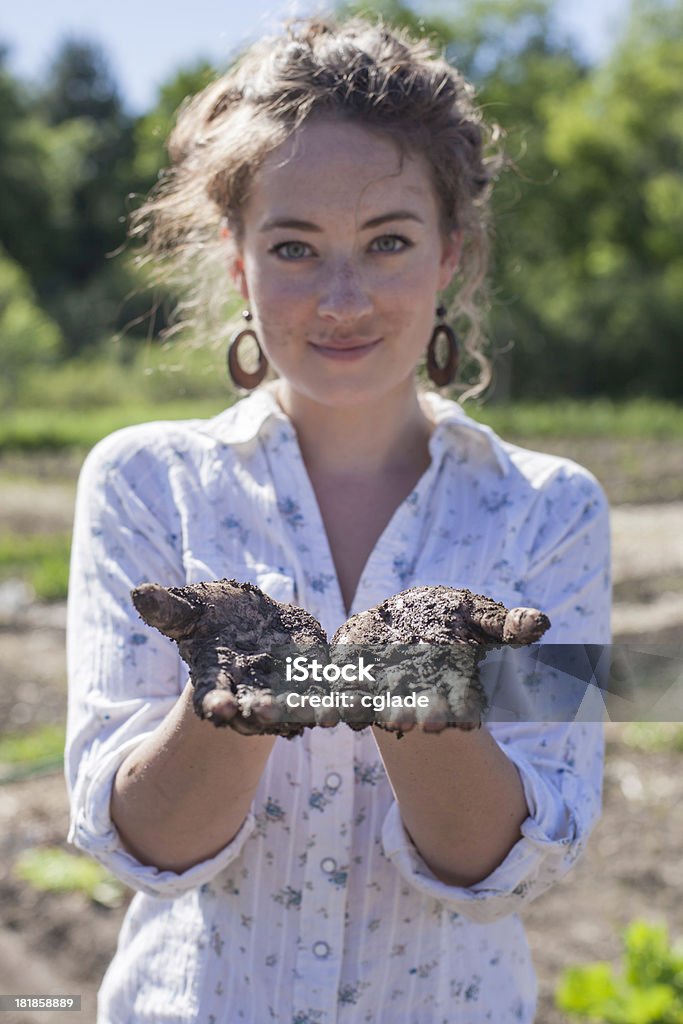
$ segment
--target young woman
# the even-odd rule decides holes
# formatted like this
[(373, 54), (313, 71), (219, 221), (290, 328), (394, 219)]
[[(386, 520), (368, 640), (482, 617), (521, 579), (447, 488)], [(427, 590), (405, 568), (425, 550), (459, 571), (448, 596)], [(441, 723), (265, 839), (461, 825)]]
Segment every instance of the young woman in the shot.
[[(484, 158), (484, 130), (465, 81), (422, 43), (358, 19), (343, 25), (306, 21), (259, 45), (183, 110), (170, 143), (173, 168), (138, 217), (154, 251), (193, 269), (205, 286), (197, 301), (221, 300), (225, 265), (244, 302), (260, 354), (258, 373), (244, 371), (239, 335), (229, 353), (234, 381), (255, 391), (213, 420), (149, 424), (120, 431), (97, 446), (86, 462), (79, 487), (70, 597), (68, 775), (73, 811), (70, 839), (137, 890), (100, 993), (99, 1024), (282, 1022), (299, 1024), (532, 1022), (537, 988), (518, 911), (566, 873), (583, 847), (600, 808), (602, 735), (600, 723), (491, 722), (480, 730), (428, 734), (416, 726), (400, 740), (382, 730), (313, 729), (292, 740), (217, 729), (192, 711), (191, 685), (173, 644), (139, 622), (129, 591), (146, 580), (174, 586), (224, 577), (253, 582), (274, 598), (308, 608), (331, 636), (347, 617), (415, 584), (464, 586), (508, 604), (540, 607), (551, 619), (550, 643), (605, 643), (609, 637), (608, 519), (604, 495), (590, 474), (571, 462), (513, 447), (467, 417), (459, 404), (416, 386), (416, 369), (425, 357), (435, 384), (453, 383), (456, 340), (445, 324), (441, 295), (455, 277), (455, 315), (470, 322), (464, 345), (479, 361), (479, 312), (485, 263), (490, 169)], [(438, 336), (449, 343), (445, 364)]]

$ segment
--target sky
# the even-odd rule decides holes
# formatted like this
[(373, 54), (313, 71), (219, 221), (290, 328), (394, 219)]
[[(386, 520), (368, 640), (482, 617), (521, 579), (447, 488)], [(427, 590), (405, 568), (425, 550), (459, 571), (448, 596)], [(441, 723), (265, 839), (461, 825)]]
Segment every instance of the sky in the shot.
[[(0, 42), (9, 46), (11, 71), (28, 80), (39, 78), (62, 38), (70, 35), (102, 42), (130, 113), (141, 113), (154, 104), (158, 86), (181, 66), (190, 64), (203, 55), (220, 66), (226, 64), (233, 53), (274, 26), (287, 14), (308, 14), (325, 9), (319, 0), (141, 0), (99, 0), (36, 0), (32, 3), (5, 3), (0, 26)], [(560, 27), (573, 33), (587, 59), (598, 60), (609, 51), (611, 36), (627, 16), (630, 0), (556, 0)], [(446, 13), (458, 0), (409, 0), (415, 11)]]

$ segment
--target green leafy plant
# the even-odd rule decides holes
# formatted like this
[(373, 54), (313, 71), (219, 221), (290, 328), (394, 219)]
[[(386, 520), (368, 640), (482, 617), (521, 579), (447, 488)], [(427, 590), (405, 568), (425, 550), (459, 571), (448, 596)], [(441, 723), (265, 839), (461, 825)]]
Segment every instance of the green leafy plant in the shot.
[(683, 1024), (683, 941), (671, 945), (666, 924), (634, 919), (624, 931), (624, 961), (621, 975), (616, 975), (613, 966), (605, 962), (570, 967), (562, 974), (556, 993), (556, 1003), (561, 1010), (585, 1020), (607, 1024)]
[(15, 875), (41, 891), (62, 892), (82, 892), (92, 900), (105, 906), (112, 907), (120, 905), (124, 894), (123, 886), (98, 863), (87, 856), (69, 853), (59, 847), (39, 847), (26, 850), (19, 856), (14, 866)]

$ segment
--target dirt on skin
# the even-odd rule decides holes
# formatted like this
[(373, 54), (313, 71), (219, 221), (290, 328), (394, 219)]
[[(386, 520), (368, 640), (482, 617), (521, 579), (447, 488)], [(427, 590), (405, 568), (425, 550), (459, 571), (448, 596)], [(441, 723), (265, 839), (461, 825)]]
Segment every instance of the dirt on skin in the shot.
[[(143, 621), (177, 642), (180, 655), (188, 665), (194, 689), (193, 704), (198, 717), (245, 734), (279, 735), (291, 740), (308, 727), (332, 727), (342, 720), (354, 730), (373, 724), (395, 733), (399, 739), (417, 724), (430, 733), (449, 727), (477, 729), (488, 706), (477, 668), (491, 644), (532, 644), (551, 626), (547, 616), (535, 608), (508, 608), (488, 597), (446, 586), (411, 587), (348, 619), (329, 641), (320, 623), (303, 608), (276, 601), (253, 584), (225, 579), (166, 589), (158, 583), (145, 583), (133, 590), (130, 596)], [(285, 685), (287, 652), (304, 650), (340, 671), (341, 665), (379, 648), (382, 663), (374, 677), (323, 685), (308, 679), (303, 687)], [(383, 692), (380, 708), (372, 700)], [(288, 701), (293, 694), (297, 699), (296, 709)]]
[(289, 739), (301, 734), (304, 726), (291, 719), (278, 684), (284, 673), (284, 658), (270, 652), (292, 649), (322, 651), (326, 648), (326, 635), (318, 620), (303, 608), (275, 600), (251, 583), (225, 579), (217, 581), (167, 588), (155, 583), (144, 583), (131, 592), (131, 598), (143, 621), (177, 642), (179, 654), (188, 665), (193, 686), (193, 704), (196, 714), (218, 726), (229, 726), (244, 735), (263, 734), (281, 735)]

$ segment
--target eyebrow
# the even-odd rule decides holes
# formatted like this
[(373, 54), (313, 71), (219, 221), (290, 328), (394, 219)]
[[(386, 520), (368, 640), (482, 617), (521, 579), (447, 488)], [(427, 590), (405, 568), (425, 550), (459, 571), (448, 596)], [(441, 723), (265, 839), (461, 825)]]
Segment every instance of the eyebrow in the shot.
[[(259, 232), (265, 232), (275, 229), (286, 229), (322, 233), (322, 228), (312, 222), (291, 218), (274, 218), (267, 221), (259, 228)], [(422, 224), (423, 220), (415, 212), (404, 210), (398, 210), (372, 218), (361, 225), (361, 230), (376, 228), (388, 222), (402, 220), (410, 220)]]

